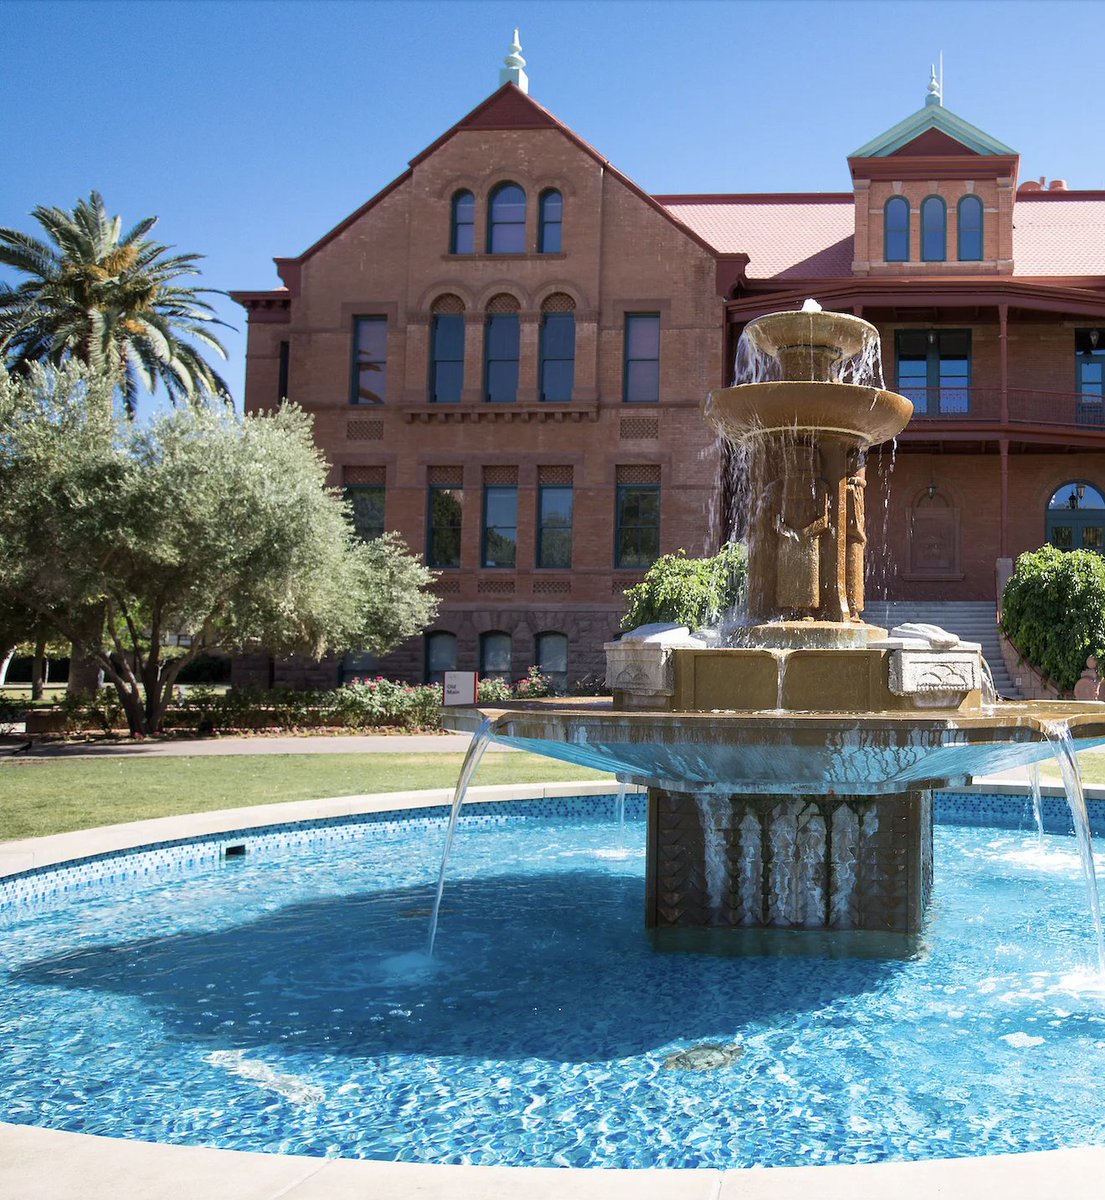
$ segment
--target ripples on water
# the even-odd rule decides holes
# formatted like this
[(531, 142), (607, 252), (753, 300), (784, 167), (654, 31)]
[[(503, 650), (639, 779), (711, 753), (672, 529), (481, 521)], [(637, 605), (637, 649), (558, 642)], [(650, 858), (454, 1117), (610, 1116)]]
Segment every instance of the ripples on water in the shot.
[(0, 1118), (92, 1133), (276, 1152), (455, 1163), (647, 1167), (784, 1165), (993, 1153), (1105, 1141), (1099, 1082), (1105, 1067), (1105, 991), (1098, 973), (1073, 838), (939, 828), (936, 893), (927, 950), (913, 961), (721, 958), (652, 952), (642, 927), (644, 826), (638, 815), (621, 833), (612, 816), (606, 821), (505, 820), (478, 828), (462, 816), (433, 961), (424, 952), (443, 825), (404, 832), (379, 826), (357, 841), (241, 861), (158, 883), (101, 886), (60, 908), (4, 918), (0, 938)]

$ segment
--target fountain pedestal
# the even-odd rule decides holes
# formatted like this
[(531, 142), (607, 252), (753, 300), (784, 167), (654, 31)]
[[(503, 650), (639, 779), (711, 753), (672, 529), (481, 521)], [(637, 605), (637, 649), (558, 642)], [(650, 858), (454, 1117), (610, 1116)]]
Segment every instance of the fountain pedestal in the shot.
[(646, 923), (650, 928), (778, 929), (916, 934), (921, 930), (932, 880), (932, 793), (928, 789), (881, 796), (783, 796), (700, 794), (649, 788)]

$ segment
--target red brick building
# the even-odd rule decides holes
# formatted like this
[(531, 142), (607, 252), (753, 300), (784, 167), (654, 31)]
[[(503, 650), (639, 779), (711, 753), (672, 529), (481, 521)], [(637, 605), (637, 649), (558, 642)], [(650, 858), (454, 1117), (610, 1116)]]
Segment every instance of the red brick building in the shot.
[[(917, 415), (896, 446), (874, 454), (869, 469), (868, 596), (895, 599), (992, 599), (1009, 559), (1046, 541), (1102, 548), (1105, 503), (1105, 194), (1019, 180), (1018, 153), (943, 108), (934, 81), (924, 107), (850, 156), (852, 193), (649, 196), (511, 81), (414, 158), (394, 182), (296, 258), (276, 258), (282, 288), (233, 294), (249, 313), (246, 410), (263, 410), (286, 396), (315, 414), (317, 439), (333, 466), (333, 483), (349, 488), (365, 533), (394, 529), (438, 571), (441, 611), (434, 627), (378, 664), (386, 673), (430, 679), (449, 666), (520, 676), (532, 662), (568, 681), (601, 672), (601, 644), (616, 631), (625, 591), (659, 552), (711, 552), (723, 534), (721, 459), (698, 409), (709, 389), (729, 383), (739, 331), (753, 317), (816, 297), (825, 308), (856, 313), (880, 327), (887, 384), (913, 398)], [(320, 666), (314, 678), (329, 683), (366, 665), (352, 656)]]

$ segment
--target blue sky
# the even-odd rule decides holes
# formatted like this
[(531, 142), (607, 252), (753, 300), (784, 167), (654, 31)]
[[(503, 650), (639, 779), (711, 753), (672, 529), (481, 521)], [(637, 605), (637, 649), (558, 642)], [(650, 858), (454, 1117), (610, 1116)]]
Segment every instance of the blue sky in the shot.
[[(1101, 4), (1096, 0), (908, 0), (771, 0), (546, 0), (514, 3), (425, 0), (166, 0), (152, 1), (3, 0), (6, 150), (0, 177), (0, 224), (34, 231), (27, 214), (38, 203), (69, 207), (95, 187), (126, 224), (156, 213), (160, 240), (206, 256), (203, 284), (220, 289), (276, 287), (272, 256), (299, 253), (403, 170), (408, 160), (494, 90), (514, 26), (519, 26), (534, 96), (650, 192), (847, 190), (846, 154), (921, 106), (931, 63), (943, 49), (946, 106), (1022, 153), (1022, 177), (1063, 177), (1074, 188), (1105, 188), (1105, 160), (1101, 153)], [(244, 371), (244, 312), (220, 298), (220, 314), (239, 329), (225, 338), (231, 358), (224, 371), (240, 407)]]

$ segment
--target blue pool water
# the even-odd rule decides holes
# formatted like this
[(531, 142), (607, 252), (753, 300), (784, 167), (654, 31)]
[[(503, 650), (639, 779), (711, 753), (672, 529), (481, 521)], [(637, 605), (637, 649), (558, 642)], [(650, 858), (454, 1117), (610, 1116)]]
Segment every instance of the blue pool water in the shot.
[[(262, 1151), (448, 1163), (646, 1167), (768, 1166), (970, 1155), (1105, 1142), (1099, 1082), (1105, 1073), (1105, 989), (1091, 968), (1094, 950), (1073, 838), (976, 829), (938, 828), (934, 912), (924, 951), (910, 961), (714, 957), (654, 952), (642, 927), (644, 823), (631, 820), (619, 852), (619, 829), (608, 813), (604, 819), (504, 817), (475, 824), (462, 818), (433, 963), (422, 956), (445, 820), (407, 828), (377, 823), (340, 845), (328, 840), (157, 879), (93, 885), (67, 901), (0, 914), (0, 1119), (89, 1133)], [(688, 1070), (678, 1052), (701, 1046), (725, 1048), (716, 1070)]]

